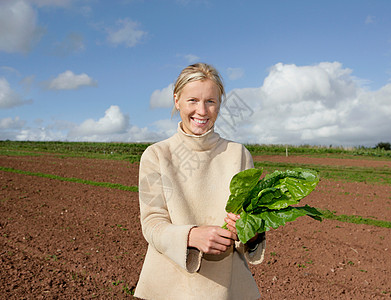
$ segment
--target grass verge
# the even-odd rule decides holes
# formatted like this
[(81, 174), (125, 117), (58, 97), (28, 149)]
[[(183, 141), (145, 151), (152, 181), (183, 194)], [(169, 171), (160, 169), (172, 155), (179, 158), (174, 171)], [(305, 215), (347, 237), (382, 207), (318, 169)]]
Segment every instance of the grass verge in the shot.
[(303, 155), (317, 157), (327, 157), (352, 158), (358, 157), (375, 158), (391, 158), (391, 151), (378, 148), (358, 147), (351, 147), (347, 148), (343, 147), (302, 145), (298, 146), (290, 145), (269, 145), (249, 144), (245, 144), (246, 148), (250, 151), (252, 155), (285, 155), (287, 147), (290, 154), (299, 155)]
[(321, 178), (327, 179), (338, 180), (342, 180), (352, 182), (360, 182), (382, 184), (391, 184), (391, 169), (387, 167), (379, 168), (358, 167), (340, 166), (336, 166), (301, 164), (282, 163), (270, 162), (265, 161), (259, 162), (258, 161), (254, 162), (255, 168), (263, 168), (264, 171), (270, 173), (276, 170), (283, 170), (297, 168), (306, 168), (316, 170)]
[(0, 141), (0, 155), (30, 155), (30, 156), (46, 154), (55, 155), (62, 157), (79, 157), (120, 160), (127, 160), (131, 162), (139, 162), (141, 155), (150, 144), (144, 143), (115, 143), (71, 142), (44, 142), (22, 141)]
[[(109, 143), (95, 142), (67, 142), (53, 141), (49, 142), (27, 141), (7, 141), (0, 141), (0, 151), (21, 151), (33, 153), (55, 153), (69, 156), (86, 157), (127, 160), (130, 158), (134, 162), (138, 160), (143, 152), (151, 143), (117, 143), (113, 142)], [(302, 145), (298, 146), (288, 145), (271, 145), (245, 144), (246, 148), (250, 151), (252, 155), (284, 155), (287, 147), (289, 148), (289, 154), (319, 157), (357, 158), (358, 157), (387, 159), (391, 158), (391, 150), (378, 149), (363, 147), (354, 147), (350, 148), (327, 146), (318, 146)]]
[(83, 157), (81, 158), (98, 159), (119, 160), (123, 160), (127, 161), (131, 163), (136, 163), (140, 161), (141, 155), (137, 154), (126, 154), (113, 152), (105, 153), (107, 152), (100, 153), (102, 152), (93, 153), (95, 152), (71, 152), (67, 153), (45, 152), (38, 152), (26, 150), (8, 150), (0, 149), (0, 156), (43, 156), (48, 155), (55, 156), (61, 158), (66, 158), (71, 157), (78, 158)]
[(138, 187), (136, 186), (127, 186), (115, 183), (103, 182), (98, 182), (71, 177), (64, 177), (51, 174), (47, 174), (35, 172), (32, 172), (21, 170), (11, 168), (1, 167), (0, 165), (0, 171), (10, 172), (20, 174), (40, 177), (45, 178), (53, 179), (63, 181), (79, 183), (88, 185), (104, 187), (111, 188), (128, 191), (137, 192), (138, 192)]
[(351, 215), (352, 216), (346, 215), (336, 215), (332, 212), (328, 210), (317, 209), (323, 214), (323, 218), (333, 220), (335, 220), (348, 223), (361, 224), (369, 225), (379, 227), (387, 228), (391, 228), (391, 222), (387, 221), (377, 220), (369, 218), (365, 218), (361, 216)]

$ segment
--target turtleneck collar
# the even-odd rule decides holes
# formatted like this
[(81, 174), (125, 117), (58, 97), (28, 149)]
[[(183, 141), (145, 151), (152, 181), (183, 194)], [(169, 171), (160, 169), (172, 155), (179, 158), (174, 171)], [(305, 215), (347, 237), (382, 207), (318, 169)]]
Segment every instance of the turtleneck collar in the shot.
[(220, 138), (219, 134), (215, 133), (214, 131), (214, 127), (213, 127), (208, 131), (205, 133), (201, 135), (194, 135), (185, 133), (182, 128), (182, 122), (179, 122), (178, 125), (177, 134), (180, 140), (193, 150), (196, 151), (206, 151), (212, 149)]

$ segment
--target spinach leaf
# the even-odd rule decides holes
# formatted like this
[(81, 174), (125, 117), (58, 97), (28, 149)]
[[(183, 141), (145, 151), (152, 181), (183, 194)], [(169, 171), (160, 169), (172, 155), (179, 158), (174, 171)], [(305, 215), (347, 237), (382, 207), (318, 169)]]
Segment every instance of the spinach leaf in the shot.
[(243, 242), (244, 243), (251, 239), (253, 237), (254, 237), (257, 232), (262, 232), (266, 231), (265, 226), (265, 221), (257, 215), (251, 214), (249, 214), (244, 211), (240, 214), (240, 219), (237, 220), (236, 223), (237, 232), (239, 240)]
[(307, 215), (317, 220), (321, 221), (322, 214), (314, 208), (307, 205), (303, 207), (298, 207), (290, 206), (297, 204), (314, 190), (319, 181), (318, 174), (313, 170), (297, 168), (297, 169), (282, 171), (276, 171), (271, 174), (267, 174), (263, 179), (259, 179), (263, 170), (254, 169), (250, 169), (240, 172), (233, 177), (230, 187), (231, 194), (226, 205), (226, 211), (240, 214), (240, 219), (236, 221), (236, 226), (239, 238), (241, 242), (245, 243), (257, 233), (261, 233), (270, 230), (271, 228), (275, 229), (302, 216)]
[(245, 202), (249, 197), (252, 194), (252, 190), (256, 187), (259, 181), (261, 175), (263, 171), (259, 169), (251, 168), (253, 169), (248, 169), (238, 173), (231, 179), (230, 186), (230, 190), (231, 194), (227, 203), (226, 207), (226, 211), (238, 214), (241, 210)]

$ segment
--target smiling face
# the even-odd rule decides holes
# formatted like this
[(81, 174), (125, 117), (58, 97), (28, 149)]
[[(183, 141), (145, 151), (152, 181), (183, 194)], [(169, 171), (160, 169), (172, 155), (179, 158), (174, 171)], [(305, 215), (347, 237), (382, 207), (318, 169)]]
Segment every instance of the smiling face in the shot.
[(185, 133), (196, 135), (202, 135), (212, 128), (217, 118), (220, 106), (220, 96), (218, 87), (212, 80), (208, 79), (204, 80), (199, 80), (187, 83), (184, 87), (179, 97), (174, 93), (175, 105), (180, 114), (182, 121), (182, 128)]

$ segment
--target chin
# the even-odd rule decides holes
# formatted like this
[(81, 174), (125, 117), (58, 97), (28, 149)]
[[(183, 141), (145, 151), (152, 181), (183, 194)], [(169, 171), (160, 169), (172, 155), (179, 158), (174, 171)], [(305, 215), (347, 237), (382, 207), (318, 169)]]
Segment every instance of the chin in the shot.
[(194, 135), (201, 135), (209, 131), (212, 128), (207, 128), (203, 129), (199, 128), (192, 128), (192, 130), (191, 130)]

